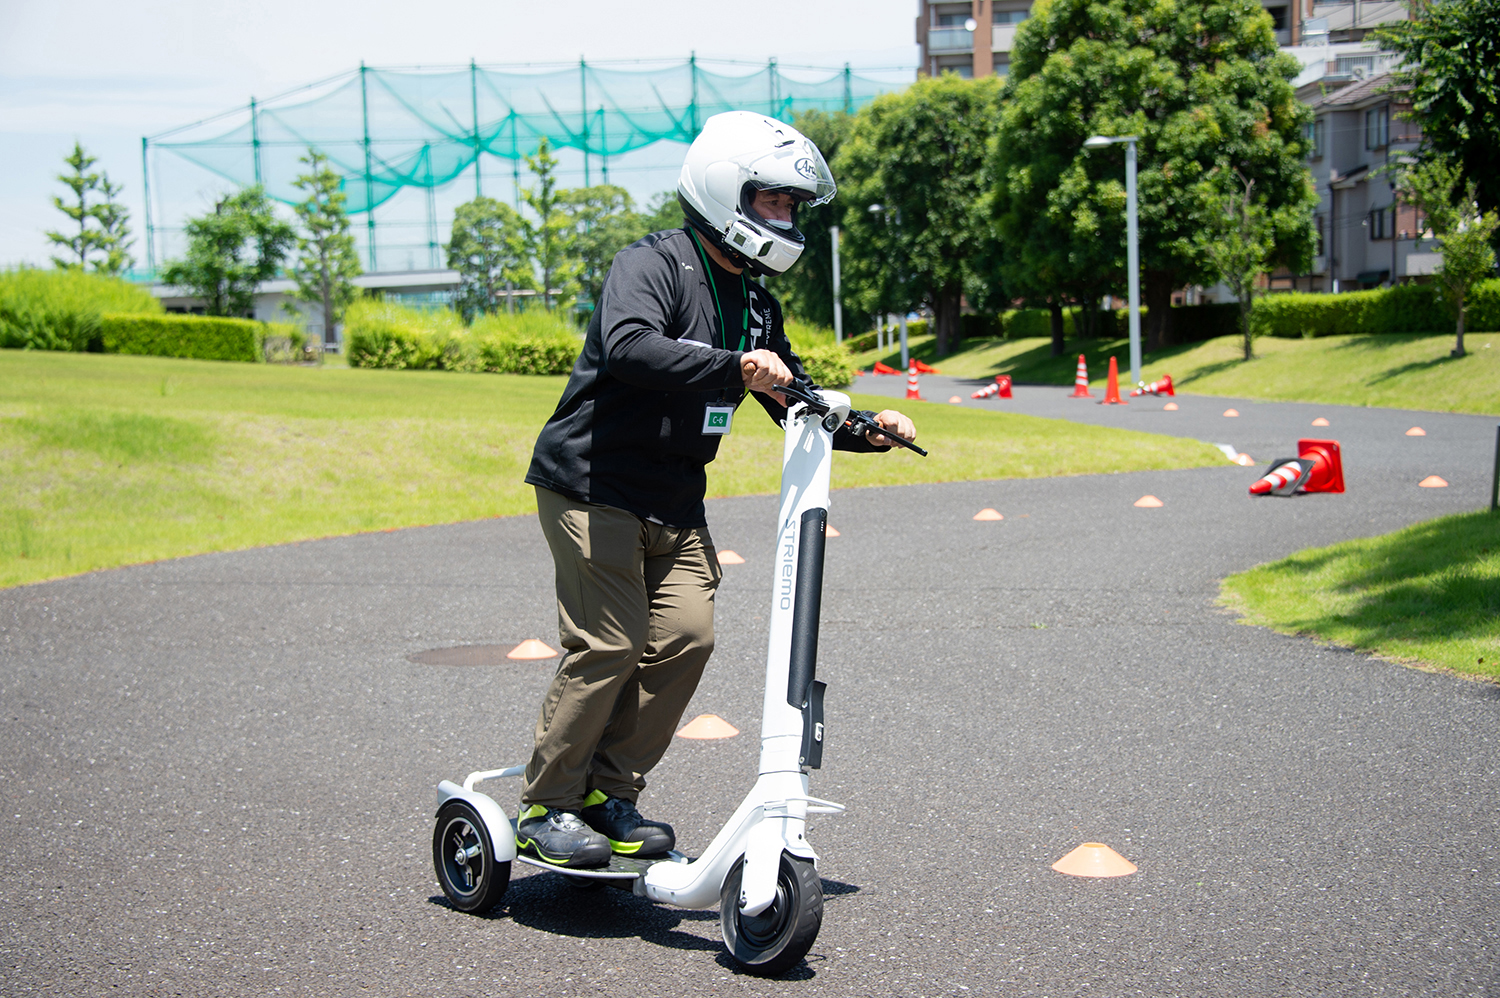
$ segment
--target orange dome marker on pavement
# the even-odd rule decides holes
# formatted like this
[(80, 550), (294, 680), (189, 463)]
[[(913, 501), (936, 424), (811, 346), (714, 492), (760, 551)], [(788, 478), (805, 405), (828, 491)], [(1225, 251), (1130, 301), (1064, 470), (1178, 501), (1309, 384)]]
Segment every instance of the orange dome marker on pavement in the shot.
[(1316, 426), (1329, 426), (1330, 424), (1326, 418), (1322, 417), (1318, 417), (1312, 421), (1311, 425)]
[(836, 537), (841, 536), (840, 532), (831, 526), (827, 526), (825, 532), (825, 537)]
[(538, 639), (527, 639), (508, 652), (506, 658), (514, 660), (536, 660), (556, 657), (559, 653)]
[(1237, 417), (1241, 415), (1236, 409), (1231, 408), (1224, 411), (1223, 416), (1226, 417)]
[(1137, 872), (1137, 866), (1103, 843), (1085, 842), (1053, 864), (1052, 870), (1073, 876), (1102, 878), (1124, 876)]
[(703, 714), (695, 718), (677, 732), (677, 736), (690, 739), (707, 740), (729, 738), (738, 734), (739, 730), (717, 715), (711, 714)]
[(962, 401), (960, 397), (955, 395), (948, 400), (950, 404), (961, 404)]
[(721, 565), (737, 565), (745, 563), (745, 559), (734, 551), (726, 549), (718, 552), (718, 560)]
[(1446, 487), (1450, 484), (1440, 476), (1432, 475), (1424, 479), (1419, 483), (1419, 487), (1428, 488), (1437, 488)]
[(1427, 435), (1425, 430), (1420, 427), (1416, 427), (1414, 426), (1405, 432), (1405, 436), (1423, 436)]
[(1173, 402), (1168, 402), (1163, 407), (1163, 411), (1175, 411), (1179, 409), (1178, 403)]
[(1234, 463), (1241, 466), (1252, 466), (1256, 463), (1253, 458), (1246, 454), (1240, 452), (1234, 459)]
[(1164, 506), (1164, 502), (1153, 495), (1148, 494), (1137, 500), (1133, 505), (1137, 507), (1146, 508), (1156, 508)]
[(993, 508), (984, 508), (971, 518), (976, 521), (994, 521), (1003, 520), (1003, 515)]

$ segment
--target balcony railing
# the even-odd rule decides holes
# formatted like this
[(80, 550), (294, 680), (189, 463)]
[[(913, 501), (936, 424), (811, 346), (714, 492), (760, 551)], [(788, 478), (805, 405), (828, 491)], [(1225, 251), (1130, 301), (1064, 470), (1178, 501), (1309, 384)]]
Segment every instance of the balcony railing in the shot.
[(933, 54), (962, 51), (971, 51), (973, 47), (973, 33), (965, 28), (935, 28), (930, 30), (928, 34), (928, 52)]

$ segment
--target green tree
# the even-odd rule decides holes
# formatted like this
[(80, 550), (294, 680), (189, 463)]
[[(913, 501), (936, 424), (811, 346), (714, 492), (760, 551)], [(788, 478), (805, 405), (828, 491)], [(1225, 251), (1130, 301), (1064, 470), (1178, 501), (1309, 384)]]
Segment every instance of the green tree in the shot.
[(74, 150), (64, 161), (72, 170), (56, 178), (70, 189), (71, 198), (53, 197), (54, 206), (70, 218), (77, 227), (77, 233), (48, 230), (45, 234), (52, 243), (65, 248), (69, 256), (52, 258), (53, 265), (61, 269), (90, 269), (116, 277), (134, 262), (127, 250), (133, 241), (129, 240), (128, 211), (117, 199), (124, 187), (110, 182), (107, 173), (88, 172), (97, 160), (82, 149), (76, 140)]
[[(845, 197), (841, 194), (832, 201), (815, 207), (802, 206), (797, 209), (796, 222), (805, 239), (804, 249), (796, 264), (786, 274), (768, 279), (768, 283), (787, 312), (806, 322), (827, 328), (833, 326), (831, 226), (842, 225)], [(843, 111), (829, 112), (810, 110), (798, 115), (792, 123), (816, 145), (828, 163), (835, 162), (854, 125), (855, 117)], [(866, 321), (865, 308), (850, 295), (844, 294), (844, 329), (858, 328)]]
[(511, 300), (507, 292), (515, 289), (534, 287), (535, 283), (527, 248), (527, 226), (519, 214), (510, 205), (482, 196), (457, 207), (455, 213), (447, 255), (448, 266), (460, 273), (460, 285), (453, 305), (468, 322), (476, 316), (498, 311), (502, 297), (508, 304)]
[(1456, 344), (1451, 357), (1465, 356), (1464, 338), (1467, 299), (1475, 283), (1494, 275), (1497, 257), (1490, 243), (1500, 227), (1500, 216), (1494, 211), (1482, 211), (1478, 203), (1478, 184), (1475, 180), (1462, 181), (1460, 165), (1442, 155), (1431, 155), (1399, 172), (1398, 185), (1402, 198), (1415, 205), (1426, 217), (1433, 235), (1441, 244), (1443, 261), (1436, 273), (1441, 298), (1456, 321)]
[(563, 192), (558, 189), (555, 173), (559, 161), (551, 154), (548, 140), (543, 136), (536, 154), (526, 157), (528, 166), (536, 179), (535, 185), (522, 193), (522, 198), (535, 216), (527, 225), (527, 244), (534, 264), (539, 274), (544, 308), (553, 309), (553, 290), (557, 291), (561, 301), (571, 296), (580, 265), (574, 254), (572, 224)]
[(935, 79), (921, 79), (903, 92), (883, 95), (859, 111), (852, 132), (840, 149), (834, 174), (840, 178), (844, 229), (840, 271), (847, 298), (859, 302), (866, 311), (888, 310), (907, 311), (924, 303), (934, 310), (938, 354), (945, 354), (959, 337), (959, 316), (963, 295), (984, 296), (993, 277), (976, 266), (975, 246), (984, 230), (980, 214), (974, 210), (983, 190), (982, 168), (987, 144), (997, 124), (1001, 82), (995, 76), (971, 81), (947, 74)]
[(597, 305), (604, 281), (615, 254), (649, 232), (647, 219), (635, 211), (634, 201), (625, 189), (612, 185), (597, 185), (592, 187), (564, 190), (560, 195), (565, 210), (572, 220), (571, 242), (578, 267), (578, 280), (582, 298), (592, 307)]
[(262, 187), (255, 185), (219, 199), (210, 213), (187, 221), (185, 228), (189, 247), (184, 259), (168, 262), (161, 275), (166, 284), (179, 286), (205, 301), (208, 315), (238, 317), (251, 315), (257, 285), (275, 277), (297, 237), (293, 226), (278, 219)]
[(1083, 141), (1091, 135), (1138, 135), (1138, 226), (1149, 349), (1168, 341), (1171, 293), (1179, 287), (1207, 282), (1213, 271), (1200, 236), (1220, 211), (1216, 186), (1202, 182), (1216, 171), (1235, 171), (1255, 182), (1275, 235), (1272, 261), (1304, 271), (1314, 246), (1310, 219), (1317, 200), (1304, 160), (1303, 129), (1311, 110), (1295, 99), (1292, 83), (1301, 66), (1277, 49), (1270, 18), (1255, 0), (1191, 0), (1167, 5), (1138, 0), (1055, 0), (1037, 5), (1017, 33), (1003, 119), (991, 156), (992, 216), (1007, 252), (1024, 262), (1028, 293), (1077, 298), (1106, 274), (1117, 292), (1124, 283), (1125, 225), (1123, 147), (1084, 152)]
[(326, 157), (310, 148), (300, 161), (308, 166), (308, 172), (296, 177), (295, 186), (307, 194), (306, 199), (293, 207), (303, 230), (297, 240), (298, 257), (291, 272), (296, 284), (291, 297), (321, 307), (325, 340), (331, 340), (336, 324), (341, 321), (344, 311), (359, 293), (352, 279), (362, 273), (345, 206), (347, 196), (341, 191), (342, 178), (332, 170)]
[(1437, 0), (1411, 4), (1413, 19), (1388, 24), (1374, 34), (1382, 47), (1404, 56), (1394, 75), (1393, 88), (1408, 88), (1413, 109), (1409, 117), (1421, 124), (1426, 145), (1459, 163), (1463, 179), (1475, 184), (1479, 205), (1485, 212), (1500, 209), (1500, 110), (1500, 0)]
[(643, 235), (682, 227), (686, 221), (675, 188), (655, 194), (648, 203), (642, 217)]
[(1243, 341), (1243, 360), (1253, 359), (1253, 338), (1250, 316), (1258, 279), (1267, 269), (1267, 261), (1274, 248), (1274, 232), (1265, 208), (1252, 198), (1255, 182), (1235, 172), (1234, 189), (1218, 193), (1221, 211), (1212, 217), (1213, 224), (1203, 232), (1203, 247), (1213, 271), (1238, 299)]

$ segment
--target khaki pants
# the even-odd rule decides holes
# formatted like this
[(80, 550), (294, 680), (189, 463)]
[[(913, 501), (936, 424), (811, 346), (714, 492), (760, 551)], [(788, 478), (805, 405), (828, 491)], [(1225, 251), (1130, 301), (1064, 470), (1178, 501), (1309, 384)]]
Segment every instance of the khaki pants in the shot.
[(565, 653), (544, 701), (536, 727), (534, 753), (526, 769), (522, 803), (577, 809), (592, 790), (634, 801), (645, 784), (644, 775), (661, 759), (696, 688), (713, 647), (713, 601), (722, 574), (707, 528), (675, 528), (647, 521), (623, 510), (578, 502), (540, 487), (536, 488), (541, 525), (554, 559), (560, 636)]

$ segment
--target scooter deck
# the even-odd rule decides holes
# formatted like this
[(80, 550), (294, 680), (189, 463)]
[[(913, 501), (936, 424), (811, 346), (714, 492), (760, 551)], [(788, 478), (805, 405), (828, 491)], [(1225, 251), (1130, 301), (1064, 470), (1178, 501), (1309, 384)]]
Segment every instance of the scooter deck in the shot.
[[(631, 880), (640, 878), (654, 865), (665, 862), (685, 863), (692, 862), (691, 858), (680, 852), (673, 850), (662, 856), (644, 857), (632, 857), (613, 854), (605, 866), (581, 868), (559, 866), (520, 852), (516, 856), (516, 861), (569, 876), (596, 879), (608, 879)], [(514, 831), (517, 819), (510, 819)]]

